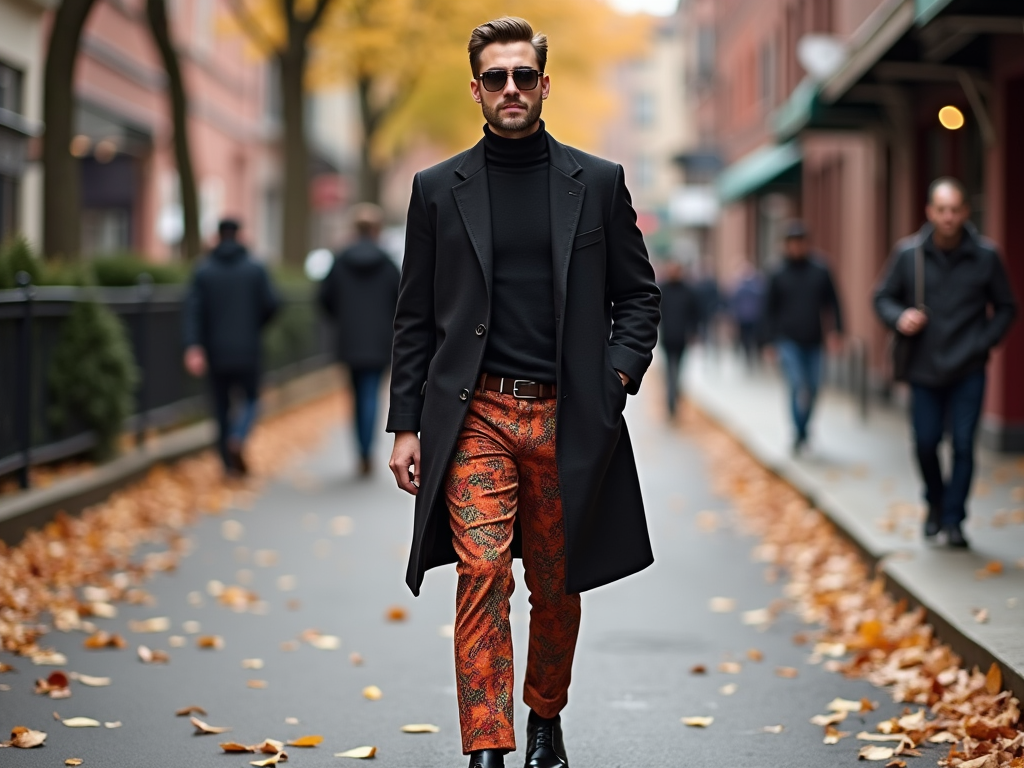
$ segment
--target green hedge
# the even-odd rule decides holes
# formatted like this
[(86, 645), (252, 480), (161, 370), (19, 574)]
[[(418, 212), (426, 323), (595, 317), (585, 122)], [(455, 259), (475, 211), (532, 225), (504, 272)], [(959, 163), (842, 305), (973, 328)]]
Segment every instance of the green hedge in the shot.
[(49, 367), (49, 381), (52, 405), (49, 417), (54, 425), (60, 427), (73, 420), (96, 432), (97, 444), (93, 451), (94, 457), (102, 461), (116, 454), (118, 438), (125, 420), (133, 411), (133, 395), (139, 376), (126, 330), (120, 319), (105, 306), (94, 301), (77, 302), (64, 324)]
[(0, 289), (16, 288), (15, 276), (18, 271), (27, 271), (36, 285), (63, 285), (82, 286), (89, 285), (117, 287), (135, 286), (141, 273), (149, 273), (156, 284), (175, 284), (187, 282), (192, 266), (180, 262), (162, 263), (153, 263), (136, 254), (122, 253), (99, 256), (88, 260), (74, 261), (53, 260), (44, 261), (38, 257), (24, 237), (17, 236), (0, 245)]

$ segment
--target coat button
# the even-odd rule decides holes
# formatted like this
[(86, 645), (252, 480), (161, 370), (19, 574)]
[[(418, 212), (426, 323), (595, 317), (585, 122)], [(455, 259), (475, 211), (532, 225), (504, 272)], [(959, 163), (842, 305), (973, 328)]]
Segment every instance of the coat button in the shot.
[(463, 389), (459, 395), (459, 399), (462, 401), (466, 401), (469, 399), (470, 393), (467, 389)]
[(475, 332), (477, 336), (483, 336), (486, 331), (486, 327), (484, 324), (480, 324), (476, 327)]

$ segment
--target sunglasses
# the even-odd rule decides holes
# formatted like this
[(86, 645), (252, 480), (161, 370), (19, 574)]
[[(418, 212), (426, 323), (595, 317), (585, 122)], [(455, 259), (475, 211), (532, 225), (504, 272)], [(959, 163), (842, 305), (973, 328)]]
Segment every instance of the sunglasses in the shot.
[(530, 91), (536, 88), (543, 73), (533, 68), (517, 68), (512, 70), (489, 70), (480, 74), (477, 78), (482, 84), (484, 89), (489, 92), (498, 92), (505, 88), (509, 76), (511, 76), (516, 87), (521, 91)]

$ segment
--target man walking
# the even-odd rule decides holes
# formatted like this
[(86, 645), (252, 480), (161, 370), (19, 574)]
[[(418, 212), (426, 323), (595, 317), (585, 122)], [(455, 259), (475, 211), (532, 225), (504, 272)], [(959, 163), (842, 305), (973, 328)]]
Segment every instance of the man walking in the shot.
[(675, 418), (680, 392), (681, 370), (687, 346), (697, 330), (699, 324), (700, 310), (698, 296), (686, 280), (683, 264), (671, 260), (665, 268), (664, 280), (658, 284), (661, 294), (661, 319), (659, 333), (659, 342), (665, 354), (667, 407), (670, 418)]
[(762, 314), (765, 289), (764, 280), (761, 274), (748, 260), (743, 266), (742, 272), (730, 299), (730, 307), (736, 327), (738, 345), (744, 356), (748, 370), (755, 368), (759, 362), (762, 336)]
[[(926, 210), (927, 222), (916, 235), (897, 243), (887, 273), (873, 297), (875, 309), (882, 322), (906, 339), (907, 348), (903, 376), (910, 384), (912, 395), (911, 417), (917, 458), (924, 484), (924, 495), (928, 509), (923, 535), (930, 540), (944, 529), (949, 547), (968, 548), (962, 529), (973, 471), (975, 434), (980, 417), (986, 381), (985, 370), (990, 350), (1002, 340), (1016, 316), (1016, 305), (1002, 261), (993, 243), (980, 236), (969, 220), (970, 210), (963, 185), (954, 178), (940, 178), (931, 184)], [(937, 450), (948, 427), (953, 447), (952, 473), (944, 479)]]
[(829, 269), (821, 258), (810, 250), (807, 231), (801, 220), (789, 222), (785, 231), (783, 263), (770, 277), (765, 305), (765, 318), (790, 390), (790, 404), (794, 429), (793, 454), (797, 455), (805, 448), (809, 435), (809, 427), (820, 383), (824, 334), (822, 320), (823, 313), (830, 314), (833, 330), (829, 337), (829, 346), (838, 350), (842, 328), (840, 306)]
[(531, 768), (567, 767), (559, 714), (566, 705), (580, 617), (580, 593), (633, 574), (653, 561), (630, 439), (622, 415), (627, 393), (636, 394), (656, 344), (659, 294), (620, 167), (566, 146), (548, 135), (539, 116), (551, 85), (546, 73), (547, 38), (521, 19), (505, 17), (476, 27), (470, 38), (471, 92), (486, 120), (483, 139), (469, 150), (418, 174), (413, 183), (395, 332), (388, 430), (397, 435), (390, 465), (400, 487), (417, 497), (407, 582), (417, 595), (426, 569), (457, 561), (455, 656), (463, 750), (475, 768), (504, 766), (503, 754), (514, 750), (512, 645), (509, 618), (512, 557), (522, 554), (532, 608), (524, 696), (529, 711), (525, 765)]
[(371, 472), (372, 443), (377, 416), (378, 395), (383, 374), (390, 361), (394, 319), (400, 275), (393, 261), (377, 244), (383, 221), (382, 210), (374, 204), (362, 203), (353, 207), (352, 216), (358, 240), (338, 254), (330, 271), (321, 283), (318, 295), (319, 303), (334, 325), (336, 354), (339, 361), (349, 369), (355, 405), (354, 425), (360, 454), (360, 474), (367, 477)]
[[(187, 297), (184, 316), (185, 366), (189, 373), (198, 378), (208, 372), (218, 430), (218, 448), (228, 475), (243, 475), (248, 472), (243, 451), (246, 438), (255, 420), (258, 397), (261, 356), (261, 330), (276, 312), (279, 302), (266, 269), (250, 257), (246, 247), (236, 240), (240, 226), (235, 219), (225, 219), (218, 224), (219, 243), (195, 271)], [(237, 417), (231, 418), (232, 394), (241, 394), (242, 402)]]

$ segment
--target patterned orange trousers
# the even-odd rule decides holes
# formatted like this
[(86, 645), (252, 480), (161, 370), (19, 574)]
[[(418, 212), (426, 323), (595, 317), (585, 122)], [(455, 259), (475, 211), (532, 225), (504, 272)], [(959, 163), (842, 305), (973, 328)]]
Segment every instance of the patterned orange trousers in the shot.
[(513, 719), (513, 652), (509, 618), (509, 601), (514, 589), (510, 551), (516, 519), (520, 525), (526, 584), (530, 592), (530, 633), (524, 692), (525, 703), (541, 717), (552, 718), (565, 708), (580, 620), (580, 596), (565, 594), (564, 530), (555, 451), (555, 399), (522, 400), (506, 394), (477, 390), (457, 443), (446, 486), (455, 551), (459, 557), (455, 633), (455, 656), (462, 739), (465, 754), (482, 749), (515, 750)]

